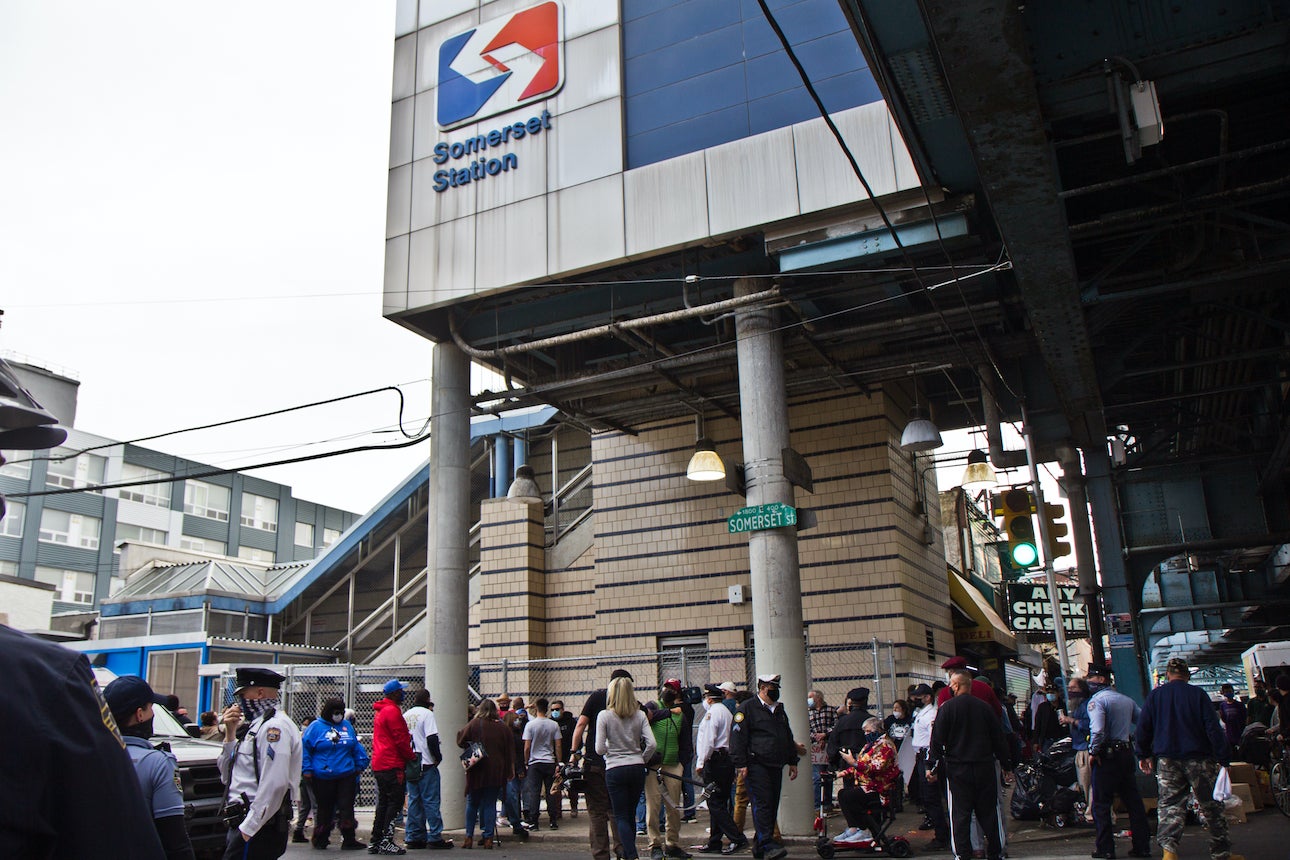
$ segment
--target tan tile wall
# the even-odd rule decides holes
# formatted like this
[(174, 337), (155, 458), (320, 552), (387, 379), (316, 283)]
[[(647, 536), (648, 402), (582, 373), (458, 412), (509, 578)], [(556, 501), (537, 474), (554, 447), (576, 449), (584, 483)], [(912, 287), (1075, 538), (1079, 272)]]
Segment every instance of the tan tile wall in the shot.
[[(516, 546), (515, 524), (501, 501), (484, 504), (484, 578), (477, 641), (481, 659), (519, 656), (526, 641), (529, 657), (604, 655), (658, 650), (660, 635), (706, 635), (711, 649), (743, 648), (752, 625), (751, 604), (729, 604), (728, 586), (750, 586), (746, 535), (727, 534), (726, 519), (745, 503), (718, 483), (690, 483), (683, 474), (694, 444), (694, 422), (680, 419), (647, 427), (637, 437), (610, 431), (594, 435), (595, 503), (593, 548), (564, 571), (534, 572), (533, 523), (529, 523), (529, 547)], [(897, 447), (907, 408), (900, 392), (827, 398), (790, 404), (791, 442), (813, 468), (815, 493), (797, 490), (797, 505), (817, 511), (819, 526), (798, 534), (804, 617), (811, 645), (868, 645), (872, 637), (896, 643), (897, 686), (941, 675), (937, 666), (954, 649), (942, 545), (938, 528), (930, 545), (924, 542), (925, 520), (913, 516), (917, 475), (924, 469), (932, 505), (936, 503), (934, 476), (925, 455), (915, 463)], [(705, 429), (725, 458), (737, 462), (742, 458), (739, 425), (731, 419), (709, 417)], [(844, 653), (834, 666), (816, 658), (813, 675), (835, 677), (838, 688), (857, 675)], [(535, 616), (527, 622), (511, 620), (527, 606)], [(926, 638), (931, 630), (935, 656), (927, 655)], [(871, 672), (866, 656), (854, 663)], [(508, 546), (493, 550), (488, 543), (500, 540)]]

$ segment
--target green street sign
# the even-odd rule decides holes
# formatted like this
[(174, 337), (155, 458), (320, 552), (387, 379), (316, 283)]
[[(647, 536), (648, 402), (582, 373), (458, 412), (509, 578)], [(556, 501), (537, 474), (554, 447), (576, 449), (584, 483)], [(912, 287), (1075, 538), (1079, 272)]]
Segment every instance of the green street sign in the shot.
[(771, 503), (763, 505), (744, 507), (728, 518), (728, 532), (734, 534), (775, 528), (795, 526), (798, 520), (796, 507), (781, 503)]

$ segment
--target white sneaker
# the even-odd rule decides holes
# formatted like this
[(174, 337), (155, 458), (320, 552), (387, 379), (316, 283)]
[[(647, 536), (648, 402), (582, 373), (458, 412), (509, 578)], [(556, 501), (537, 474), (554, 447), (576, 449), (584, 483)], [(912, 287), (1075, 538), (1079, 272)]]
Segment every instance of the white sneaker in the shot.
[(841, 840), (849, 844), (854, 844), (872, 841), (872, 836), (869, 831), (861, 829), (855, 829), (849, 836)]
[(856, 833), (858, 829), (848, 827), (840, 834), (835, 838), (834, 842), (845, 842), (849, 841), (850, 837)]

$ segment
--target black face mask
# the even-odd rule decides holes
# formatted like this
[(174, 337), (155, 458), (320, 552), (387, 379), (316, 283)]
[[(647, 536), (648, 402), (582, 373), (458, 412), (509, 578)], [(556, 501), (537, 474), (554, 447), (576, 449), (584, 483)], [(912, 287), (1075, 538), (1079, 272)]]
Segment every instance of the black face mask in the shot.
[(141, 738), (146, 740), (151, 738), (153, 734), (154, 720), (150, 718), (146, 721), (142, 722), (126, 727), (120, 729), (121, 734)]
[(766, 695), (769, 700), (776, 703), (780, 697), (780, 689), (776, 686), (771, 686), (766, 689)]

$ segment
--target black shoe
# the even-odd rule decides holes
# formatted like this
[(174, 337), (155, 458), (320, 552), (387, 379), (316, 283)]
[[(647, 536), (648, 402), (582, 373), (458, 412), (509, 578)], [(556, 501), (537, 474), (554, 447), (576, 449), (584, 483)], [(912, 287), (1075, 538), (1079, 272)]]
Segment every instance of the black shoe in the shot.
[(692, 815), (685, 817), (682, 820), (683, 823), (697, 823), (697, 817)]
[(678, 846), (668, 846), (664, 852), (666, 857), (672, 858), (676, 858), (676, 860), (689, 860), (693, 856)]
[(1096, 860), (1115, 860), (1116, 855), (1112, 852), (1093, 851), (1090, 856)]
[(527, 841), (529, 838), (529, 832), (524, 826), (517, 826), (513, 828), (513, 833), (518, 840), (523, 841)]
[(291, 841), (294, 843), (304, 843), (308, 841), (302, 829), (293, 830), (293, 833)]
[(427, 846), (427, 842), (423, 840), (412, 840), (405, 842), (405, 847), (408, 849), (425, 849)]
[(926, 843), (921, 850), (927, 852), (940, 852), (948, 850), (949, 846), (946, 843), (936, 839), (933, 839)]
[(550, 830), (558, 830), (560, 825), (555, 821), (551, 821), (548, 826)]
[(783, 860), (787, 857), (788, 851), (782, 846), (778, 845), (766, 853), (766, 860)]
[(708, 854), (723, 853), (723, 849), (721, 845), (704, 844), (704, 845), (697, 847), (696, 852), (701, 853)]
[(747, 839), (737, 843), (732, 843), (720, 850), (723, 855), (730, 855), (744, 851), (749, 847), (750, 843)]
[(437, 850), (451, 849), (455, 846), (451, 839), (439, 839), (439, 840), (427, 842), (426, 847), (430, 849), (439, 849)]
[(365, 843), (357, 840), (347, 840), (342, 842), (341, 847), (340, 845), (341, 850), (362, 850), (368, 847)]
[(922, 831), (934, 829), (934, 825), (929, 818), (925, 817), (920, 825), (919, 824), (918, 830)]

